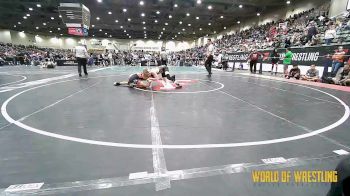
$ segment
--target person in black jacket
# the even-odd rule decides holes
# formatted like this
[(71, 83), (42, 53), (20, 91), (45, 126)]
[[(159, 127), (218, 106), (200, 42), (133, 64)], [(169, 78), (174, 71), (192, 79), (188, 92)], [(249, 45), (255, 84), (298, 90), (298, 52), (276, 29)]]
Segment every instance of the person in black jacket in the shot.
[(289, 74), (285, 77), (288, 79), (293, 78), (299, 80), (301, 76), (300, 73), (300, 68), (299, 70), (298, 65), (293, 65), (293, 67), (289, 72)]
[(331, 184), (331, 187), (327, 195), (328, 196), (345, 196), (350, 195), (350, 157), (348, 154), (344, 159), (340, 161), (335, 170), (337, 171), (338, 179), (338, 181)]
[(289, 37), (288, 36), (285, 40), (285, 48), (287, 48), (291, 47), (291, 42)]
[(312, 40), (312, 37), (316, 35), (317, 33), (318, 35), (318, 31), (315, 25), (316, 25), (314, 21), (311, 21), (309, 24), (307, 31), (307, 39), (306, 43), (311, 40)]
[(280, 57), (278, 53), (276, 47), (272, 52), (270, 56), (271, 60), (272, 67), (271, 68), (271, 76), (273, 73), (273, 69), (275, 66), (275, 75), (277, 75), (278, 64)]

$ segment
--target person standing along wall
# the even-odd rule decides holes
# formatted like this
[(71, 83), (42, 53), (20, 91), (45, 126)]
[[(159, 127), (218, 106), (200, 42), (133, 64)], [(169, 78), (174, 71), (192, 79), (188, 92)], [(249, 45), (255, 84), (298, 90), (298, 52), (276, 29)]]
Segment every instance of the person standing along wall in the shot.
[(284, 75), (285, 77), (288, 76), (288, 66), (291, 65), (292, 61), (293, 53), (292, 53), (290, 48), (287, 48), (286, 51), (285, 56), (283, 61), (284, 67)]
[(337, 51), (336, 51), (332, 57), (333, 60), (332, 65), (331, 76), (334, 77), (337, 73), (339, 69), (344, 63), (344, 55), (346, 54), (345, 51), (344, 51), (342, 46), (339, 46)]
[(250, 72), (255, 74), (256, 72), (256, 67), (259, 57), (260, 56), (264, 56), (261, 53), (256, 51), (256, 49), (253, 49), (252, 54), (251, 52), (248, 58), (248, 60), (250, 64)]
[(280, 58), (279, 53), (278, 54), (276, 47), (272, 52), (270, 56), (271, 60), (272, 67), (271, 68), (271, 75), (273, 75), (273, 70), (275, 66), (275, 75), (277, 75), (278, 63)]

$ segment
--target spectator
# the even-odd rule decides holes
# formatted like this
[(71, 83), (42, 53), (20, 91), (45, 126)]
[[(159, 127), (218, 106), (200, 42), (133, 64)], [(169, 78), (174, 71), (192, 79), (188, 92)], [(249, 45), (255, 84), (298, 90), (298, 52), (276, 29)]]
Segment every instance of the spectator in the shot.
[(270, 56), (271, 60), (272, 67), (271, 68), (271, 76), (273, 73), (273, 69), (275, 66), (275, 75), (277, 75), (278, 63), (280, 58), (279, 53), (278, 54), (276, 47), (272, 52)]
[(298, 80), (300, 79), (300, 68), (299, 70), (298, 65), (293, 65), (293, 67), (289, 72), (289, 73), (286, 77), (287, 79), (294, 78)]
[(332, 64), (332, 68), (331, 73), (332, 77), (336, 75), (339, 69), (343, 64), (344, 60), (345, 51), (344, 51), (342, 46), (339, 46), (338, 49), (332, 57), (333, 61)]
[(336, 32), (335, 27), (336, 26), (332, 25), (328, 27), (330, 28), (326, 30), (325, 33), (325, 41), (326, 45), (330, 45), (335, 37), (336, 37)]
[(312, 20), (309, 24), (309, 28), (307, 30), (307, 42), (313, 39), (311, 38), (316, 35), (318, 33), (315, 22), (313, 21)]
[[(227, 54), (224, 50), (222, 53), (222, 60), (223, 70), (227, 70), (228, 68), (228, 63), (229, 59)], [(234, 64), (232, 70), (234, 70), (235, 69)]]
[(288, 67), (291, 63), (292, 61), (293, 53), (292, 53), (290, 48), (287, 48), (286, 51), (285, 56), (283, 61), (284, 67), (284, 75), (287, 76), (288, 76)]
[(90, 57), (88, 58), (87, 65), (92, 66), (94, 63), (94, 57), (92, 53), (90, 53)]
[(109, 65), (112, 65), (110, 66), (114, 65), (114, 62), (113, 55), (112, 51), (109, 51), (107, 54), (108, 59), (109, 63)]
[(315, 65), (311, 65), (309, 70), (307, 70), (306, 75), (304, 75), (300, 78), (303, 80), (312, 81), (317, 82), (315, 81), (319, 81), (319, 71), (317, 70)]
[(350, 68), (349, 64), (346, 64), (343, 69), (343, 71), (337, 74), (336, 77), (332, 78), (332, 79), (334, 83), (334, 84), (343, 85), (350, 85), (349, 82), (350, 84)]
[(291, 47), (292, 43), (291, 45), (291, 41), (289, 37), (288, 36), (285, 40), (285, 48), (287, 48)]
[(306, 31), (303, 36), (300, 37), (300, 44), (302, 45), (306, 45), (304, 44), (308, 43), (309, 39), (308, 41), (308, 35)]
[(4, 65), (5, 64), (5, 60), (1, 57), (0, 58), (0, 66)]
[(332, 56), (329, 54), (328, 53), (325, 57), (324, 59), (323, 57), (322, 63), (323, 67), (323, 71), (321, 79), (322, 79), (322, 82), (327, 83), (329, 83), (329, 75), (328, 73), (329, 67), (332, 63)]
[(337, 171), (338, 180), (335, 182), (331, 183), (331, 186), (327, 196), (346, 196), (350, 195), (350, 156), (348, 155), (342, 160), (341, 160), (335, 169), (335, 171)]
[(250, 72), (255, 74), (256, 72), (256, 65), (259, 59), (259, 56), (263, 56), (262, 55), (261, 53), (256, 51), (256, 49), (253, 49), (252, 53), (249, 55), (248, 60), (250, 64)]
[(350, 30), (350, 20), (348, 20), (347, 24), (346, 22), (345, 30)]

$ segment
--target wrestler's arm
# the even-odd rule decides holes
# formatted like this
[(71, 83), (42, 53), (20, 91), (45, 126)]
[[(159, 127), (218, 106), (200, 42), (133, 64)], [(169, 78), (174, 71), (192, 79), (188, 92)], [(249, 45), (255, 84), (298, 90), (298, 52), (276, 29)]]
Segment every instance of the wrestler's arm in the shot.
[(150, 71), (151, 75), (150, 79), (153, 80), (159, 80), (160, 78), (156, 72), (151, 72)]

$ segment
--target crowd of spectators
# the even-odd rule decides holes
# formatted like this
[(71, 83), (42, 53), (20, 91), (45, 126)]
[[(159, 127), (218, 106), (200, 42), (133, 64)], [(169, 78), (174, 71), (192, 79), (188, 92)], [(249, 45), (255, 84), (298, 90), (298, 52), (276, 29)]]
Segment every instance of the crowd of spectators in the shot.
[[(270, 49), (277, 48), (300, 47), (307, 46), (328, 45), (333, 43), (342, 44), (350, 41), (350, 19), (350, 14), (337, 17), (331, 19), (327, 17), (328, 14), (329, 4), (325, 4), (316, 9), (311, 9), (307, 11), (291, 16), (287, 19), (275, 21), (262, 25), (255, 26), (251, 28), (228, 35), (224, 35), (221, 39), (218, 39), (213, 42), (218, 54), (219, 53), (226, 52), (230, 53), (235, 52), (250, 52), (254, 49)], [(185, 56), (185, 58), (200, 57), (205, 50), (205, 47), (197, 47), (182, 51), (177, 53), (181, 56)]]
[(0, 43), (0, 65), (6, 64), (11, 65), (39, 65), (43, 62), (48, 61), (54, 61), (60, 59), (74, 59), (72, 50), (67, 50), (47, 48), (40, 48), (35, 46), (31, 46), (17, 45), (9, 43)]
[[(9, 43), (0, 43), (0, 65), (34, 65), (32, 66), (42, 65), (48, 62), (56, 62), (61, 60), (66, 61), (70, 61), (75, 60), (74, 49), (69, 50), (46, 48), (40, 48), (35, 46), (31, 46), (17, 45)], [(139, 50), (140, 51), (128, 51), (106, 50), (100, 51), (89, 51), (89, 56), (88, 64), (91, 65), (103, 66), (120, 65), (126, 64), (127, 65), (137, 65), (140, 63), (156, 64), (160, 62), (162, 58), (165, 60), (173, 60), (171, 59), (167, 59), (168, 55), (163, 56), (162, 52), (151, 52)]]

